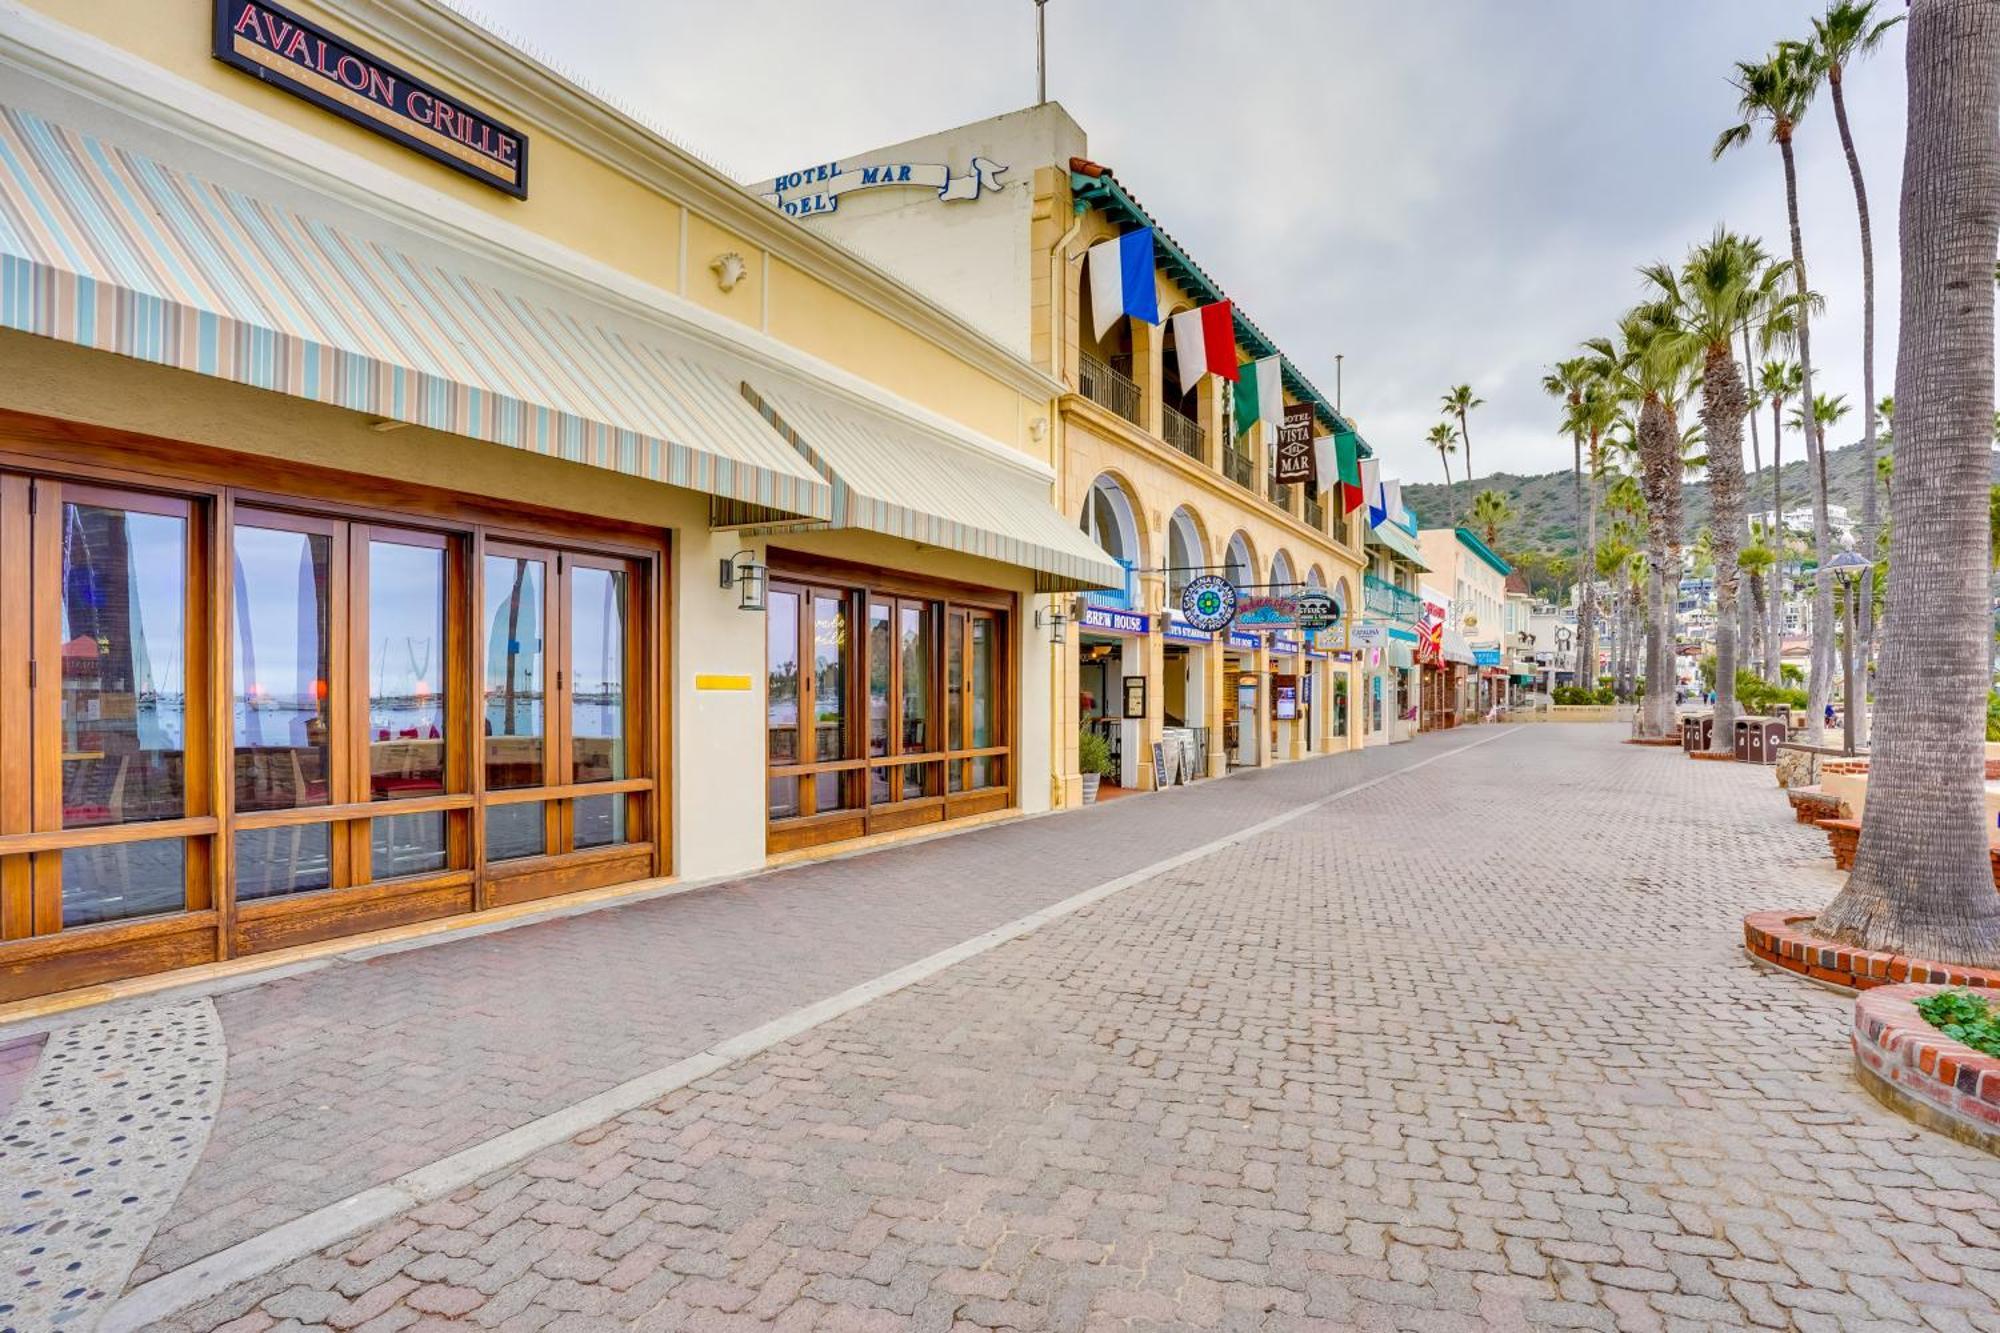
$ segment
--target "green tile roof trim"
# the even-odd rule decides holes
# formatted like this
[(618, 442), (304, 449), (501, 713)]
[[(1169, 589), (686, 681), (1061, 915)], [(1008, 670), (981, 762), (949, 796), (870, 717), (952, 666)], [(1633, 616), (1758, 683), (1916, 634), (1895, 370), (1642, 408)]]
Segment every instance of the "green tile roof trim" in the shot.
[[(1072, 170), (1070, 180), (1077, 213), (1094, 207), (1119, 224), (1150, 227), (1154, 230), (1158, 263), (1170, 278), (1205, 304), (1223, 300), (1228, 295), (1181, 248), (1175, 240), (1127, 193), (1108, 168), (1101, 168), (1103, 174), (1095, 176)], [(1373, 450), (1317, 387), (1286, 357), (1282, 366), (1284, 383), (1297, 399), (1315, 405), (1317, 419), (1331, 430), (1353, 432), (1360, 441), (1362, 456), (1373, 456)], [(1232, 310), (1236, 341), (1256, 358), (1283, 354), (1274, 342), (1237, 305)]]
[(1504, 577), (1512, 573), (1512, 566), (1491, 549), (1470, 529), (1461, 526), (1456, 529), (1456, 536), (1463, 544)]

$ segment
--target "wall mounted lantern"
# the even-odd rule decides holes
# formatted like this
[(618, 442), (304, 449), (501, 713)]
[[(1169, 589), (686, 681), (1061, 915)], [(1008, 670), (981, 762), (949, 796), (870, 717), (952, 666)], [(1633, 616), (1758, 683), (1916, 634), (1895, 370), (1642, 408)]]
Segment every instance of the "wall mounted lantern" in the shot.
[(739, 610), (761, 612), (765, 610), (768, 578), (768, 568), (756, 560), (755, 553), (748, 549), (720, 561), (720, 587), (725, 590), (735, 587), (739, 592)]

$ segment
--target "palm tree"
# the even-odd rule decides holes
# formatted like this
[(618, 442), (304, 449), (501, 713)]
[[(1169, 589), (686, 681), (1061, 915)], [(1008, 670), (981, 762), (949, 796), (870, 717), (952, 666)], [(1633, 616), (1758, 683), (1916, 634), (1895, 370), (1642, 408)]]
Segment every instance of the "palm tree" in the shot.
[[(1782, 467), (1782, 412), (1785, 402), (1802, 392), (1803, 376), (1799, 363), (1792, 361), (1771, 360), (1764, 363), (1759, 372), (1758, 385), (1760, 397), (1769, 402), (1773, 421), (1772, 526), (1778, 537), (1777, 549), (1782, 565), (1785, 529), (1781, 479)], [(1767, 612), (1768, 620), (1766, 632), (1773, 645), (1781, 644), (1783, 599), (1774, 585)], [(1775, 646), (1767, 663), (1767, 681), (1774, 686), (1783, 683), (1779, 671), (1778, 651)]]
[(1678, 423), (1678, 410), (1686, 392), (1692, 363), (1680, 339), (1674, 306), (1659, 299), (1634, 308), (1620, 322), (1617, 343), (1602, 338), (1589, 343), (1620, 395), (1639, 405), (1636, 442), (1646, 506), (1650, 649), (1646, 669), (1647, 687), (1639, 735), (1658, 737), (1668, 736), (1674, 724), (1674, 683), (1676, 672), (1675, 598), (1670, 594), (1669, 580), (1677, 580), (1680, 561), (1684, 443)]
[[(1874, 0), (1834, 0), (1823, 18), (1813, 20), (1814, 37), (1809, 44), (1813, 71), (1827, 83), (1854, 193), (1859, 223), (1863, 296), (1863, 402), (1875, 401), (1873, 246), (1867, 193), (1846, 110), (1843, 87), (1844, 70), (1853, 62), (1874, 52), (1891, 28), (1902, 21), (1902, 15), (1876, 22)], [(1876, 490), (1872, 485), (1864, 485), (1861, 541), (1865, 547), (1873, 541), (1878, 519)], [(1873, 635), (1872, 599), (1864, 599), (1859, 609), (1860, 662), (1866, 664)], [(1865, 416), (1863, 444), (1867, 469), (1863, 477), (1872, 477), (1877, 445), (1875, 416)]]
[(1755, 615), (1753, 623), (1765, 631), (1762, 658), (1768, 665), (1776, 655), (1776, 647), (1768, 632), (1768, 622), (1765, 617), (1767, 577), (1777, 562), (1777, 552), (1765, 541), (1766, 533), (1762, 525), (1753, 525), (1751, 542), (1738, 555), (1738, 567), (1748, 579)]
[(2000, 894), (1994, 893), (1986, 829), (1980, 715), (1990, 684), (1990, 514), (1977, 501), (1990, 495), (1990, 433), (1994, 399), (1994, 316), (1991, 302), (1966, 298), (1983, 287), (2000, 239), (2000, 163), (1993, 140), (2000, 114), (2000, 2), (1912, 0), (1907, 45), (1908, 106), (1900, 230), (1901, 322), (1896, 389), (1900, 427), (1889, 513), (1899, 553), (1889, 571), (1867, 816), (1848, 884), (1815, 922), (1814, 933), (1837, 941), (1949, 963), (1991, 966), (2000, 961)]
[(1449, 423), (1440, 423), (1432, 427), (1426, 438), (1428, 444), (1439, 452), (1446, 478), (1448, 510), (1451, 516), (1452, 526), (1456, 527), (1458, 522), (1453, 481), (1448, 457), (1456, 450), (1457, 433)]
[(1716, 576), (1716, 677), (1712, 753), (1734, 753), (1735, 675), (1738, 665), (1738, 555), (1746, 529), (1742, 451), (1743, 419), (1751, 411), (1747, 388), (1731, 348), (1737, 331), (1759, 321), (1783, 300), (1784, 267), (1767, 264), (1759, 244), (1718, 227), (1710, 240), (1694, 249), (1679, 272), (1661, 263), (1642, 270), (1663, 301), (1674, 309), (1674, 326), (1657, 340), (1656, 352), (1665, 359), (1701, 363), (1702, 431), (1708, 446), (1706, 461)]
[(1481, 491), (1475, 498), (1469, 516), (1472, 527), (1479, 533), (1487, 546), (1498, 549), (1501, 531), (1516, 519), (1517, 513), (1505, 495), (1499, 491), (1489, 489)]
[[(1810, 105), (1817, 84), (1809, 53), (1795, 43), (1783, 43), (1761, 63), (1737, 62), (1734, 84), (1739, 93), (1739, 111), (1745, 119), (1719, 135), (1711, 151), (1715, 158), (1752, 140), (1755, 124), (1768, 121), (1770, 137), (1779, 146), (1785, 179), (1794, 283), (1799, 299), (1796, 336), (1801, 370), (1801, 394), (1809, 415), (1813, 391), (1809, 333), (1810, 297), (1799, 216), (1796, 168), (1792, 133)], [(1811, 671), (1815, 701), (1807, 716), (1808, 738), (1814, 744), (1824, 741), (1822, 692), (1832, 674), (1832, 586), (1823, 580), (1816, 596)], [(1816, 553), (1822, 567), (1829, 557), (1824, 495), (1816, 495)]]
[(1441, 405), (1447, 416), (1456, 416), (1459, 436), (1464, 446), (1465, 458), (1465, 478), (1470, 486), (1474, 478), (1470, 457), (1470, 444), (1467, 418), (1470, 411), (1484, 405), (1484, 400), (1474, 396), (1470, 386), (1461, 384), (1450, 388), (1441, 398)]
[[(1591, 513), (1586, 521), (1584, 498), (1584, 441), (1588, 431), (1584, 409), (1585, 395), (1595, 384), (1588, 358), (1580, 356), (1557, 362), (1541, 382), (1544, 391), (1564, 404), (1562, 428), (1571, 435), (1573, 447), (1573, 495), (1574, 529), (1579, 543), (1578, 564), (1581, 585), (1578, 600), (1577, 662), (1595, 661), (1591, 630), (1595, 526), (1594, 493)], [(1591, 536), (1587, 542), (1584, 537), (1587, 525)], [(1578, 683), (1595, 686), (1578, 676)]]

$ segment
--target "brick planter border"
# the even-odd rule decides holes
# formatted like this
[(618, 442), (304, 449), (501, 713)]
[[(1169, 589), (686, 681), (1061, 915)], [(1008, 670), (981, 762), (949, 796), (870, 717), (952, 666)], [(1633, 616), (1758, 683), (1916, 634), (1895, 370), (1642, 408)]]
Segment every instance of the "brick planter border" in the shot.
[(1708, 751), (1695, 751), (1688, 754), (1689, 759), (1722, 762), (1737, 762), (1734, 753), (1719, 754)]
[(1815, 914), (1792, 911), (1765, 911), (1744, 916), (1745, 949), (1754, 959), (1841, 989), (1863, 991), (1882, 986), (1911, 983), (2000, 990), (2000, 971), (1944, 964), (1832, 943), (1806, 934), (1802, 927), (1812, 921)]
[(1623, 743), (1637, 746), (1678, 748), (1683, 744), (1679, 737), (1632, 737), (1626, 739)]
[(1889, 985), (1856, 997), (1851, 1031), (1856, 1075), (1864, 1089), (1888, 1107), (1939, 1133), (2000, 1155), (2000, 1062), (1948, 1037), (1925, 1021), (1915, 1008), (1915, 1001), (1946, 988), (1937, 985)]

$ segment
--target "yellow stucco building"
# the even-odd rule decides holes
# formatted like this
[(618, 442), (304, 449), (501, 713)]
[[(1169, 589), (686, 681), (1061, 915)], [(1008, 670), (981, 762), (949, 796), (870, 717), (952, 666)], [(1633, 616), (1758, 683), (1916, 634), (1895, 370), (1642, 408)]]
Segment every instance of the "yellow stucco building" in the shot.
[[(1110, 169), (1089, 160), (1084, 132), (1053, 103), (807, 168), (751, 188), (813, 228), (869, 254), (1026, 357), (1059, 384), (1054, 440), (1058, 505), (1130, 574), (1122, 588), (1045, 601), (1043, 617), (1065, 620), (1067, 644), (1055, 653), (1050, 730), (1061, 739), (1089, 727), (1108, 738), (1117, 762), (1110, 780), (1130, 790), (1156, 785), (1155, 757), (1191, 759), (1197, 777), (1361, 745), (1358, 672), (1344, 629), (1359, 607), (1365, 524), (1304, 485), (1276, 485), (1265, 431), (1233, 431), (1230, 385), (1213, 374), (1183, 385), (1170, 316), (1228, 296), (1136, 200)], [(1331, 592), (1344, 615), (1330, 630), (1203, 633), (1188, 627), (1177, 609), (1185, 583), (1212, 571), (1242, 590), (1317, 587)], [(1099, 337), (1085, 258), (1091, 246), (1142, 227), (1154, 231), (1153, 291), (1161, 323), (1120, 316)], [(1284, 361), (1283, 401), (1312, 406), (1317, 435), (1348, 424), (1294, 363)], [(1239, 362), (1281, 354), (1238, 304), (1231, 323)], [(1079, 799), (1074, 740), (1065, 742), (1057, 802)], [(951, 180), (976, 181), (979, 188), (953, 191)]]
[(1072, 677), (1035, 612), (1125, 575), (1075, 524), (1061, 452), (1069, 385), (1025, 354), (742, 189), (671, 140), (430, 0), (26, 0), (0, 9), (0, 568), (0, 999), (507, 910), (547, 896), (740, 873), (816, 846), (1049, 807), (1073, 768), (1074, 730), (1050, 715)]

